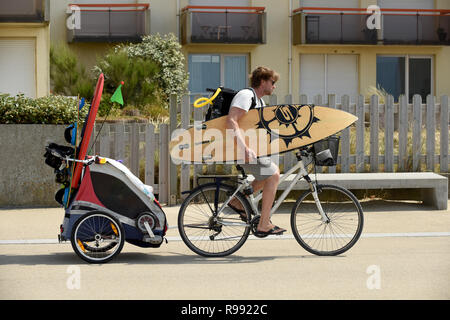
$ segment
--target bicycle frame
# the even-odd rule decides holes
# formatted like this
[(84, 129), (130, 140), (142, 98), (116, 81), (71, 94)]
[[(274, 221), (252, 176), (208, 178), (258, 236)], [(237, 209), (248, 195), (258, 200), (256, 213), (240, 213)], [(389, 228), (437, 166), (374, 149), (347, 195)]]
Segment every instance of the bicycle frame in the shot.
[[(298, 163), (281, 176), (279, 183), (283, 182), (293, 173), (298, 170), (298, 172), (288, 186), (275, 202), (270, 212), (270, 216), (272, 216), (282, 203), (298, 181), (303, 178), (307, 181), (310, 187), (314, 199), (317, 207), (322, 217), (322, 221), (327, 222), (328, 218), (324, 212), (317, 194), (317, 189), (315, 184), (311, 180), (303, 162), (303, 160), (300, 154), (297, 154)], [(223, 204), (216, 214), (218, 214), (224, 209), (235, 195), (239, 192), (251, 186), (246, 177), (243, 177), (241, 182), (239, 186), (235, 191)], [(249, 202), (255, 215), (256, 216), (260, 215), (258, 208), (258, 202), (262, 199), (263, 193), (261, 192), (255, 196), (251, 193), (248, 197), (250, 201)], [(222, 224), (227, 224), (226, 222)]]

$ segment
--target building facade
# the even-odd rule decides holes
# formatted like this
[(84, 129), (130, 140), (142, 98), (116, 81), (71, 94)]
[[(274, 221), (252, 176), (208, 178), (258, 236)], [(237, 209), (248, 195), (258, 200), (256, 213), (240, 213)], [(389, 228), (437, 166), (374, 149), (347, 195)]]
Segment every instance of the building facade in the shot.
[(0, 0), (0, 93), (8, 93), (13, 95), (22, 93), (30, 97), (36, 97), (48, 95), (50, 88), (49, 61), (50, 40), (49, 13), (49, 0), (20, 0), (16, 1)]
[[(450, 0), (192, 0), (149, 0), (145, 1), (123, 0), (47, 0), (50, 4), (49, 19), (49, 32), (43, 31), (52, 43), (65, 42), (78, 54), (82, 62), (88, 67), (95, 65), (96, 59), (116, 43), (138, 41), (139, 37), (146, 34), (163, 34), (172, 33), (178, 36), (186, 59), (186, 67), (190, 74), (189, 89), (192, 95), (205, 93), (205, 89), (223, 86), (238, 89), (249, 86), (248, 75), (256, 66), (264, 65), (275, 69), (281, 76), (274, 94), (280, 97), (291, 94), (293, 102), (298, 102), (300, 94), (306, 94), (310, 103), (316, 95), (321, 95), (325, 104), (329, 95), (335, 93), (338, 103), (342, 95), (347, 94), (353, 102), (359, 94), (365, 95), (370, 87), (380, 87), (397, 99), (400, 94), (425, 96), (430, 93), (438, 97), (450, 92)], [(9, 26), (0, 25), (0, 45), (8, 43), (5, 34), (9, 34)], [(48, 62), (35, 62), (41, 68), (48, 68)], [(16, 27), (16, 34), (31, 32)]]

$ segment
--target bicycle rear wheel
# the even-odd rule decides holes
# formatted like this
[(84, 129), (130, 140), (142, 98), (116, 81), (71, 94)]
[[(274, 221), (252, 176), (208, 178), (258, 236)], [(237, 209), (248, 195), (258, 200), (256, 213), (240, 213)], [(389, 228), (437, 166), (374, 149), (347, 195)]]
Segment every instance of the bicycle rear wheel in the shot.
[(364, 219), (362, 207), (356, 197), (348, 190), (339, 186), (327, 185), (317, 185), (316, 187), (321, 206), (329, 220), (323, 221), (310, 189), (298, 199), (291, 212), (291, 227), (295, 238), (304, 249), (313, 254), (323, 256), (332, 256), (341, 254), (351, 248), (358, 240), (362, 232)]
[(109, 214), (98, 211), (94, 211), (84, 215), (74, 224), (71, 236), (71, 243), (74, 250), (77, 255), (84, 260), (90, 263), (106, 263), (119, 254), (123, 247), (125, 234), (121, 223), (115, 218)]
[[(250, 224), (242, 220), (239, 214), (227, 205), (218, 215), (217, 213), (222, 207), (224, 202), (229, 199), (235, 190), (231, 186), (220, 184), (212, 183), (199, 186), (185, 199), (180, 209), (178, 217), (178, 227), (180, 235), (185, 244), (194, 252), (200, 255), (208, 257), (222, 257), (232, 254), (244, 244), (249, 235), (250, 229)], [(250, 215), (251, 209), (245, 197), (239, 192), (235, 197), (244, 209), (246, 217), (245, 221), (250, 221)]]

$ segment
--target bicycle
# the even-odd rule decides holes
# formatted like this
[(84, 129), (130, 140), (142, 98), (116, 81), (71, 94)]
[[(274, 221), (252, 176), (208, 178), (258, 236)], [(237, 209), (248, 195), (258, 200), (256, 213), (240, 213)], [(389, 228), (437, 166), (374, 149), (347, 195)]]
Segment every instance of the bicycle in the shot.
[[(321, 142), (309, 147), (296, 150), (297, 164), (280, 177), (280, 184), (292, 174), (298, 170), (293, 180), (275, 202), (271, 210), (271, 216), (276, 211), (298, 181), (303, 177), (309, 185), (309, 190), (305, 191), (297, 200), (292, 208), (290, 220), (291, 229), (296, 240), (304, 249), (313, 254), (321, 256), (332, 256), (341, 254), (347, 251), (358, 241), (363, 228), (364, 220), (362, 207), (356, 197), (348, 190), (342, 187), (334, 185), (322, 185), (311, 179), (306, 168), (310, 165), (336, 165), (337, 151), (340, 139), (334, 136), (324, 140), (329, 142), (331, 138), (337, 138), (332, 151), (328, 149), (318, 150)], [(225, 183), (229, 178), (218, 176), (211, 176), (215, 181), (199, 185), (193, 190), (189, 194), (182, 204), (178, 216), (178, 230), (183, 241), (193, 252), (206, 257), (224, 257), (237, 251), (245, 242), (251, 233), (260, 238), (268, 236), (255, 233), (260, 217), (258, 204), (262, 197), (262, 192), (255, 196), (243, 168), (236, 165), (241, 174), (238, 178), (238, 187)], [(238, 199), (245, 212), (241, 216), (228, 205), (232, 198)], [(304, 161), (310, 161), (305, 166)]]

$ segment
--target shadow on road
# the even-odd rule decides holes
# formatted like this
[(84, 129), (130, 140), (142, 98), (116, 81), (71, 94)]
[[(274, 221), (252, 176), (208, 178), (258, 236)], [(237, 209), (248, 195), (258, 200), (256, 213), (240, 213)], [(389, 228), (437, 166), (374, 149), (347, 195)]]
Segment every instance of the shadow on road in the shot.
[(434, 210), (434, 208), (425, 205), (418, 201), (401, 201), (376, 199), (374, 200), (364, 200), (360, 201), (362, 207), (364, 212), (390, 212), (411, 211), (419, 211)]
[(59, 253), (47, 254), (38, 255), (40, 254), (22, 255), (0, 255), (0, 265), (15, 265), (13, 264), (22, 265), (67, 265), (78, 264), (82, 261), (72, 252), (71, 254), (70, 252), (64, 253), (58, 252)]
[(194, 264), (205, 265), (243, 263), (247, 264), (250, 263), (258, 263), (278, 259), (289, 259), (320, 258), (320, 257), (311, 255), (297, 256), (288, 255), (286, 256), (242, 256), (235, 254), (226, 257), (208, 258), (193, 254), (192, 255), (188, 254), (188, 255), (175, 252), (169, 252), (170, 255), (162, 255), (132, 252), (122, 252), (115, 260), (116, 263), (143, 264)]
[[(291, 255), (283, 256), (246, 256), (232, 255), (227, 257), (211, 258), (202, 257), (194, 254), (188, 255), (175, 252), (170, 252), (166, 254), (155, 254), (151, 252), (147, 253), (135, 252), (122, 252), (114, 259), (106, 264), (128, 264), (137, 265), (141, 264), (158, 265), (169, 265), (194, 264), (205, 265), (243, 263), (257, 263), (274, 260), (287, 259), (309, 259), (314, 258), (323, 259), (330, 258), (334, 259), (346, 256), (330, 257), (322, 257), (311, 255), (303, 255), (295, 256)], [(10, 255), (0, 255), (0, 265), (66, 265), (89, 264), (81, 260), (74, 252), (59, 252), (50, 254)]]

